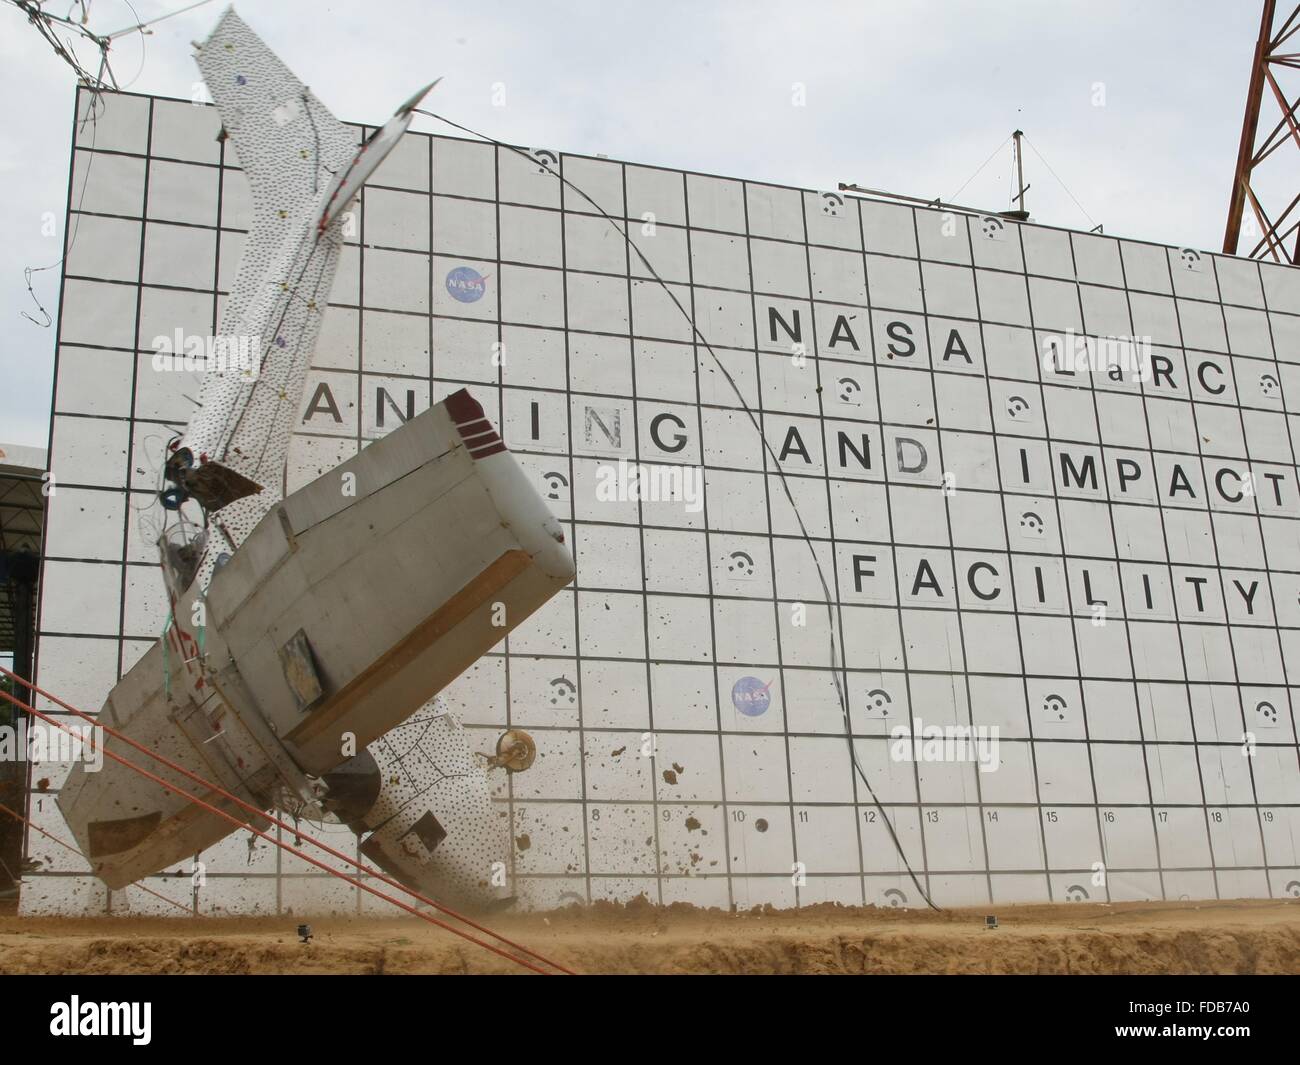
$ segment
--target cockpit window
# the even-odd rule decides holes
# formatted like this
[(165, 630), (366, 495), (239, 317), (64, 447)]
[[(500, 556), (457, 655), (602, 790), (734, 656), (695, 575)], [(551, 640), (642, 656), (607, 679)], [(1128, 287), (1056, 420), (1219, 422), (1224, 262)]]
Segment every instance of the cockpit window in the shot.
[(183, 520), (168, 527), (158, 541), (165, 578), (173, 597), (179, 599), (191, 585), (197, 573), (207, 542), (207, 531), (193, 522)]

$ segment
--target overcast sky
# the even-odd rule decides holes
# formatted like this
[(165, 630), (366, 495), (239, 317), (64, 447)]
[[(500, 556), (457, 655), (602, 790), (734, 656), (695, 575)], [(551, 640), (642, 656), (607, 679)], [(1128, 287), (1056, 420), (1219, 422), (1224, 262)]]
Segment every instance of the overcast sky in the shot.
[[(1036, 221), (1199, 248), (1220, 248), (1260, 7), (1254, 0), (973, 2), (700, 0), (512, 2), (244, 0), (240, 14), (341, 119), (379, 124), (416, 88), (437, 76), (445, 78), (428, 105), (504, 141), (826, 190), (843, 181), (927, 198), (952, 196), (1017, 125), (1080, 202), (1086, 217), (1032, 150), (1026, 152), (1027, 203)], [(46, 446), (54, 335), (20, 316), (32, 307), (22, 269), (58, 262), (62, 237), (41, 236), (43, 213), (64, 214), (75, 77), (11, 5), (0, 6), (0, 80), (6, 112), (0, 131), (0, 198), (7, 219), (0, 268), (0, 441)], [(189, 98), (198, 77), (189, 42), (206, 37), (226, 4), (220, 0), (116, 42), (114, 68), (124, 89)], [(1012, 154), (1008, 145), (962, 193), (958, 202), (997, 211), (1007, 207)], [(89, 0), (90, 27), (104, 34), (139, 21), (123, 0)], [(36, 293), (57, 316), (58, 269), (35, 275)], [(141, 20), (183, 7), (188, 0), (132, 0)], [(806, 86), (806, 105), (793, 106), (794, 83)], [(72, 0), (48, 0), (46, 9), (64, 13)], [(1278, 153), (1294, 185), (1294, 158)], [(415, 129), (449, 132), (420, 117)], [(504, 107), (492, 103), (496, 84), (504, 85)]]

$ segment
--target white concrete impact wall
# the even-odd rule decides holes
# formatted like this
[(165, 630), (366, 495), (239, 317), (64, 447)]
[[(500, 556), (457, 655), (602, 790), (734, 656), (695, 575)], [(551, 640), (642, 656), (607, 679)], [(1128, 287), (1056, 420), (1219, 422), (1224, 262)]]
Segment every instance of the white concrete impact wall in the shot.
[[(507, 725), (532, 733), (540, 756), (526, 773), (493, 775), (513, 822), (515, 886), (523, 907), (636, 897), (706, 906), (925, 905), (887, 828), (937, 906), (1046, 901), (1300, 896), (1300, 781), (1295, 730), (1300, 692), (1300, 272), (1292, 268), (1080, 232), (553, 152), (543, 158), (617, 220), (616, 226), (539, 163), (488, 143), (410, 133), (368, 185), (351, 221), (289, 464), (288, 488), (300, 487), (457, 388), (469, 387), (550, 500), (576, 553), (578, 580), (445, 692), (486, 753)], [(162, 630), (166, 601), (154, 546), (137, 526), (157, 490), (163, 444), (191, 415), (198, 375), (154, 370), (155, 339), (212, 335), (250, 217), (247, 185), (211, 107), (122, 93), (76, 126), (50, 462), (53, 474), (40, 620), (39, 683), (91, 711)], [(203, 855), (201, 885), (189, 865), (147, 882), (174, 907), (134, 887), (109, 895), (79, 856), (31, 832), (27, 912), (376, 913), (392, 909), (243, 832)], [(59, 840), (70, 837), (52, 802), (65, 766), (33, 767), (32, 819)], [(305, 826), (353, 849), (346, 828)], [(848, 732), (834, 680), (837, 664), (850, 716)], [(667, 285), (651, 278), (623, 231)]]

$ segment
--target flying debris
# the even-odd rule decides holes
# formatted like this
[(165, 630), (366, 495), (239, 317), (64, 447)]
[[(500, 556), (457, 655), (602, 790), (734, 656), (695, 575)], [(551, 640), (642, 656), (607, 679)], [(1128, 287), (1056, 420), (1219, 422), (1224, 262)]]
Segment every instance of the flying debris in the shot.
[[(472, 396), (462, 389), (286, 498), (282, 491), (289, 440), (300, 408), (306, 373), (339, 258), (342, 218), (362, 184), (399, 140), (424, 89), (362, 147), (230, 9), (198, 52), (198, 62), (252, 188), (254, 220), (217, 340), (256, 338), (254, 359), (209, 367), (189, 426), (168, 445), (160, 504), (167, 521), (158, 542), (171, 613), (163, 636), (115, 686), (101, 712), (104, 723), (259, 809), (343, 821), (364, 837), (361, 851), (387, 872), (423, 892), (466, 906), (499, 901), (506, 888), (491, 872), (509, 853), (508, 827), (492, 808), (486, 765), (470, 751), (463, 729), (435, 695), (574, 578), (574, 565), (560, 525)], [(236, 830), (228, 820), (179, 794), (194, 785), (170, 769), (153, 768), (162, 784), (111, 760), (96, 774), (73, 768), (58, 803), (93, 871), (112, 889), (189, 858)], [(198, 798), (239, 816), (238, 807), (215, 789)]]

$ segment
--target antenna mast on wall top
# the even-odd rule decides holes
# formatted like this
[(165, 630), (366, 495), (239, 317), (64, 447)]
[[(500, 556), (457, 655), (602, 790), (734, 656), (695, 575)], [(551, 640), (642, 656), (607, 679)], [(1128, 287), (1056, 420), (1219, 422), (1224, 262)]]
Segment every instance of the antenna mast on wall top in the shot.
[(998, 213), (1003, 217), (1023, 222), (1029, 220), (1029, 213), (1025, 207), (1024, 196), (1030, 186), (1024, 184), (1023, 170), (1022, 131), (1018, 129), (1013, 132), (1014, 152), (1016, 167), (1016, 180), (1018, 191), (1016, 195), (1012, 197), (1012, 203), (1020, 206)]

